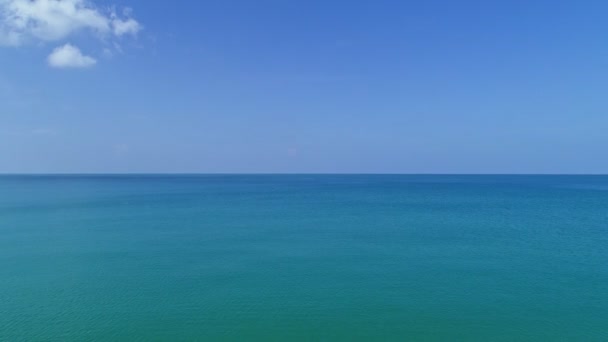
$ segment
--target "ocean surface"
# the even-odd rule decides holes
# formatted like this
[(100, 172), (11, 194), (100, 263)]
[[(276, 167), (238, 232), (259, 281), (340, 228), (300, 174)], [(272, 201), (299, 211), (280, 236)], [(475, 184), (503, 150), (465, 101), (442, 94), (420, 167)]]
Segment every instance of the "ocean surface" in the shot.
[(608, 176), (429, 176), (401, 175), (268, 175), (88, 176), (0, 176), (0, 341), (608, 341)]

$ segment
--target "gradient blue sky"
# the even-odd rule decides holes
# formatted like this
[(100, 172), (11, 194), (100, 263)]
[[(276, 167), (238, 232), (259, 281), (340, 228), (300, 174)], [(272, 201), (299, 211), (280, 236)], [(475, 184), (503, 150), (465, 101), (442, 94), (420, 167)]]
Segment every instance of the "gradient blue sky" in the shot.
[[(103, 37), (82, 29), (54, 42), (33, 40), (18, 46), (0, 46), (0, 173), (89, 172), (231, 172), (464, 173), (608, 173), (608, 1), (290, 1), (185, 1), (114, 0), (93, 2), (98, 9), (132, 7), (131, 16), (144, 26), (137, 36)], [(88, 68), (58, 69), (47, 64), (47, 57), (56, 47), (69, 42), (98, 61)]]

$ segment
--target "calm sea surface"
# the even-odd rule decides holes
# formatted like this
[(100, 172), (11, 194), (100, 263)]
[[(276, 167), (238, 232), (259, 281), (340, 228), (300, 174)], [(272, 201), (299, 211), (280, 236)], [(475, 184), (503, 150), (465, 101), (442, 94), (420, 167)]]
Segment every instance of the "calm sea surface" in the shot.
[(415, 176), (381, 175), (273, 175), (237, 176), (203, 175), (193, 176), (0, 176), (0, 341), (10, 341), (373, 341), (608, 341), (608, 176)]

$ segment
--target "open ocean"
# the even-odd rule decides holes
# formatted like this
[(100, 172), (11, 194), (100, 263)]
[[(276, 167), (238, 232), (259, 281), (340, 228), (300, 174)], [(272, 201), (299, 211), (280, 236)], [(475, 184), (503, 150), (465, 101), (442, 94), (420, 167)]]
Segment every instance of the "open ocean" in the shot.
[(0, 341), (484, 341), (608, 341), (608, 176), (269, 175), (97, 176), (0, 176)]

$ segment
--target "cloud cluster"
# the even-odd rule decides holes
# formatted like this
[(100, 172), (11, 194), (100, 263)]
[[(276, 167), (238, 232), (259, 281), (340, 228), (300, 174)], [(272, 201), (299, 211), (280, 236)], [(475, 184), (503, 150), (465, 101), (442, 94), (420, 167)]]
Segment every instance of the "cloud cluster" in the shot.
[[(136, 35), (142, 28), (141, 24), (130, 16), (130, 11), (124, 11), (120, 16), (114, 9), (100, 10), (90, 1), (86, 0), (0, 0), (0, 45), (9, 46), (18, 46), (30, 43), (45, 42), (57, 42), (62, 41), (79, 32), (87, 32), (103, 41), (119, 38), (126, 35)], [(50, 66), (64, 65), (51, 63), (51, 59), (56, 61), (59, 55), (61, 60), (65, 60), (65, 56), (79, 56), (83, 58), (70, 58), (70, 60), (80, 61), (73, 66), (89, 66), (94, 65), (94, 59), (82, 55), (79, 49), (71, 45), (67, 44), (53, 51), (49, 59)]]

